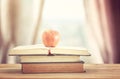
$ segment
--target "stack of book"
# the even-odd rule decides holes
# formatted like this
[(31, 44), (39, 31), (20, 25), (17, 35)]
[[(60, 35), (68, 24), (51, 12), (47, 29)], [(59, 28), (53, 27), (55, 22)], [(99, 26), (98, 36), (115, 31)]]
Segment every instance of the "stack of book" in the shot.
[[(22, 66), (21, 70), (22, 70), (23, 73), (55, 73), (53, 72), (58, 73), (66, 73), (64, 72), (73, 73), (83, 72), (85, 71), (84, 68), (84, 63), (81, 59), (80, 61), (80, 56), (90, 56), (90, 52), (89, 54), (88, 50), (79, 48), (71, 48), (61, 47), (63, 48), (58, 47), (52, 48), (42, 47), (38, 45), (31, 45), (29, 46), (19, 46), (12, 49), (9, 54), (11, 56), (18, 56), (20, 60), (20, 62)], [(51, 52), (51, 55), (48, 54)]]

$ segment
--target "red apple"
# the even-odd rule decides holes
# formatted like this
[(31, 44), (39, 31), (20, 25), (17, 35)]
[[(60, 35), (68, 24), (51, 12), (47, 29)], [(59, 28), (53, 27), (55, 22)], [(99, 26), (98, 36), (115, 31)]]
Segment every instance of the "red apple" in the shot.
[(60, 39), (60, 35), (58, 31), (50, 29), (48, 29), (44, 31), (42, 35), (42, 40), (45, 46), (48, 47), (55, 47), (58, 43)]

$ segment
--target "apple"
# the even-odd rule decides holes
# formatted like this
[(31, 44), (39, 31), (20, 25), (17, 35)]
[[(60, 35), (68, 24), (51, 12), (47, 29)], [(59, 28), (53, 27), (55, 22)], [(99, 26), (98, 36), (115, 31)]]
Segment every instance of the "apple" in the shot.
[(55, 47), (58, 43), (60, 39), (60, 35), (58, 31), (51, 29), (47, 29), (43, 32), (42, 37), (43, 44), (47, 47)]

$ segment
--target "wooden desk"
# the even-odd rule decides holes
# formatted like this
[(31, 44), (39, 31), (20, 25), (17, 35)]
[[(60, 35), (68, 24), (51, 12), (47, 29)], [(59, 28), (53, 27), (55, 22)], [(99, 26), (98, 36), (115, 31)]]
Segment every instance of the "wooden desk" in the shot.
[(112, 79), (120, 79), (120, 64), (98, 64), (100, 65), (96, 64), (85, 64), (86, 73), (53, 73), (37, 74), (22, 74), (21, 71), (21, 65), (19, 64), (0, 64), (0, 79), (2, 78), (3, 79), (88, 79), (92, 78), (99, 79), (97, 78), (102, 79), (100, 78), (107, 79), (105, 78)]

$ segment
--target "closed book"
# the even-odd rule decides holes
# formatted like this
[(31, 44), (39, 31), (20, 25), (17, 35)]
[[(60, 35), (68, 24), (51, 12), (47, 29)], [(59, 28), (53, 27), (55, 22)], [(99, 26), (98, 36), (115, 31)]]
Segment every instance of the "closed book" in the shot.
[(34, 63), (47, 62), (79, 62), (80, 60), (80, 56), (20, 56), (20, 63)]
[(32, 55), (31, 56), (35, 55), (33, 56), (38, 55), (48, 55), (48, 52), (50, 49), (51, 53), (51, 54), (56, 55), (70, 55), (75, 56), (73, 55), (80, 56), (89, 56), (90, 54), (87, 49), (83, 48), (75, 47), (48, 47), (50, 48), (46, 47), (37, 45), (30, 45), (26, 46), (19, 46), (12, 49), (10, 51), (9, 55), (14, 56), (26, 56), (24, 55), (28, 56)]
[(83, 63), (84, 62), (73, 62), (75, 63), (71, 62), (73, 63), (69, 62), (65, 63), (61, 63), (55, 62), (57, 63), (23, 63), (22, 66), (22, 72), (27, 74), (38, 73), (79, 73), (84, 72)]

